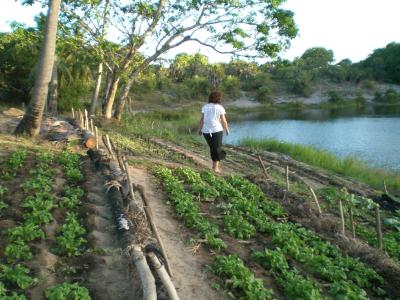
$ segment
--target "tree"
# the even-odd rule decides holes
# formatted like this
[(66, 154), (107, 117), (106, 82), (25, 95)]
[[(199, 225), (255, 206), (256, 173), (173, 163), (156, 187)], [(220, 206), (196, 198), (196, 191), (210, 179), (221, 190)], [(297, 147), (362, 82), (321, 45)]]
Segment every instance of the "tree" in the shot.
[[(128, 79), (121, 93), (115, 115), (115, 119), (120, 119), (124, 104), (136, 77), (151, 63), (168, 51), (188, 42), (194, 42), (223, 54), (234, 54), (244, 57), (273, 57), (289, 45), (289, 41), (297, 35), (297, 29), (294, 22), (292, 12), (281, 8), (282, 0), (226, 1), (196, 0), (178, 1), (154, 0), (150, 1), (130, 1), (128, 5), (120, 3), (113, 5), (113, 15), (118, 17), (124, 44), (114, 57), (118, 58), (108, 62), (113, 66), (111, 85), (104, 114), (105, 118), (111, 118), (115, 98), (119, 83), (126, 77)], [(146, 54), (142, 61), (134, 60), (138, 53), (144, 53), (146, 48)]]
[(320, 47), (315, 47), (309, 49), (305, 51), (301, 58), (304, 62), (304, 66), (307, 68), (312, 69), (317, 69), (321, 68), (326, 67), (334, 61), (334, 55), (332, 50), (328, 50), (324, 48)]
[(35, 83), (32, 93), (32, 97), (26, 112), (15, 131), (16, 134), (26, 133), (33, 137), (38, 135), (40, 131), (40, 127), (48, 92), (48, 87), (51, 77), (54, 63), (55, 55), (56, 38), (58, 21), (58, 16), (61, 0), (49, 0), (47, 18), (44, 38), (40, 54)]

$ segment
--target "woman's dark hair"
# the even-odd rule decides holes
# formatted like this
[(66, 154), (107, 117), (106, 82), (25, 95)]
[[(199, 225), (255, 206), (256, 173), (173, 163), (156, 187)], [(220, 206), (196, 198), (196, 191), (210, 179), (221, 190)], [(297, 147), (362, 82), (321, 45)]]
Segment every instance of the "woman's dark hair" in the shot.
[(222, 93), (217, 91), (213, 91), (215, 92), (211, 92), (208, 99), (209, 100), (208, 104), (209, 103), (221, 104), (222, 97)]

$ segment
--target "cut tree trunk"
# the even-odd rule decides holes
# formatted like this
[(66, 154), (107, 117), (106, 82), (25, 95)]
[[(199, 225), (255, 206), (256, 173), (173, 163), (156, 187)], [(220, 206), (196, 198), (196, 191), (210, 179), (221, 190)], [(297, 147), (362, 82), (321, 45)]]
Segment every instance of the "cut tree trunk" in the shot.
[(61, 1), (62, 0), (50, 0), (49, 5), (45, 29), (45, 35), (40, 53), (40, 57), (37, 70), (35, 84), (32, 91), (32, 97), (27, 110), (24, 116), (18, 125), (15, 131), (16, 134), (22, 134), (26, 133), (32, 137), (34, 137), (38, 135), (40, 131), (40, 127), (43, 115), (44, 108), (47, 98), (49, 84), (51, 77), (54, 64), (55, 56), (56, 37), (58, 22), (58, 17)]
[(84, 147), (89, 148), (87, 149), (92, 149), (96, 147), (97, 141), (96, 143), (96, 138), (90, 131), (86, 130), (82, 130), (83, 136), (83, 143)]

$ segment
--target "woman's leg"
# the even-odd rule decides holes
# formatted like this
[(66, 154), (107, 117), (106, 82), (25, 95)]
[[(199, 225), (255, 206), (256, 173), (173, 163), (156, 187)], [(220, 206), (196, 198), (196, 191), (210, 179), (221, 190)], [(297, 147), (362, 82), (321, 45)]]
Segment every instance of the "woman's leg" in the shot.
[(210, 155), (213, 162), (212, 167), (214, 171), (219, 172), (220, 172), (219, 162), (220, 160), (218, 151), (220, 148), (222, 144), (222, 132), (216, 132), (218, 133), (208, 134), (203, 134), (210, 148)]

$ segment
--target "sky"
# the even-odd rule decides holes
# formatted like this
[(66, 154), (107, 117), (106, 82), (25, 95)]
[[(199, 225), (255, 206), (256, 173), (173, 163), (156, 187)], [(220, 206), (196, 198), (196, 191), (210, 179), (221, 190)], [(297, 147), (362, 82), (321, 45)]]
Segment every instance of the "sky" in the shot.
[[(400, 42), (400, 19), (398, 15), (400, 8), (400, 0), (287, 0), (283, 7), (295, 12), (295, 20), (299, 30), (299, 36), (292, 43), (291, 47), (282, 57), (291, 60), (302, 55), (310, 47), (322, 47), (334, 51), (336, 62), (348, 57), (353, 63), (364, 59), (376, 49), (385, 47), (389, 42)], [(12, 20), (30, 25), (34, 24), (33, 18), (38, 13), (44, 10), (38, 5), (31, 7), (20, 6), (20, 1), (10, 0), (1, 0), (0, 17), (0, 31), (10, 31), (9, 24)], [(199, 51), (209, 56), (210, 62), (229, 61), (229, 57), (217, 54), (206, 48)], [(198, 45), (188, 45), (176, 50), (167, 56), (171, 57), (182, 52), (194, 53), (198, 51)]]

